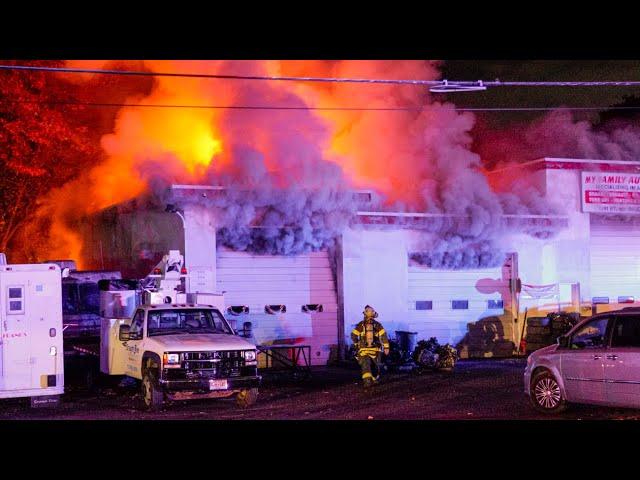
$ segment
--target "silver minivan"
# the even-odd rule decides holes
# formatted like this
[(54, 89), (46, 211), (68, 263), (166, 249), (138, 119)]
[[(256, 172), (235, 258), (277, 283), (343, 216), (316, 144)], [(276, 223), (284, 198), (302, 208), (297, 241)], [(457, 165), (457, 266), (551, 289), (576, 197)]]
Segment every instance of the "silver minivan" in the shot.
[(558, 343), (536, 351), (529, 356), (524, 375), (524, 388), (532, 404), (537, 410), (547, 413), (558, 413), (565, 409), (568, 403), (583, 403), (622, 407), (640, 408), (640, 308), (634, 307), (596, 315), (579, 323), (566, 334), (558, 338)]

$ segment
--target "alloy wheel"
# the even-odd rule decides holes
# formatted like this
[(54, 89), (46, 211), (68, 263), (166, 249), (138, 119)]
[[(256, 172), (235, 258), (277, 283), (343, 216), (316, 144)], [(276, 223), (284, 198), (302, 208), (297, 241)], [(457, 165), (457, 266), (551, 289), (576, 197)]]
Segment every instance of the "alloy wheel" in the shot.
[(536, 383), (534, 391), (535, 399), (540, 406), (546, 409), (553, 409), (559, 405), (561, 398), (561, 394), (559, 384), (552, 378), (546, 377), (541, 379)]

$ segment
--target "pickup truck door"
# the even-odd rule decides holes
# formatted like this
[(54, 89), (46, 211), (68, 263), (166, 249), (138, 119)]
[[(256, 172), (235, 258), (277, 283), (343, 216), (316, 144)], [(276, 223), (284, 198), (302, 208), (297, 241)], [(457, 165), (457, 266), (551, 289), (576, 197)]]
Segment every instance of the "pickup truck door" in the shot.
[(604, 359), (607, 335), (610, 316), (595, 319), (585, 324), (572, 334), (569, 342), (569, 346), (561, 355), (561, 371), (565, 386), (565, 391), (568, 401), (601, 404), (606, 402), (605, 390)]
[(605, 353), (605, 373), (606, 381), (605, 386), (608, 402), (612, 405), (636, 408), (640, 408), (640, 315), (634, 314), (617, 315), (612, 330), (610, 347)]
[(141, 364), (143, 352), (145, 319), (145, 311), (139, 308), (134, 316), (131, 325), (129, 333), (129, 340), (123, 343), (127, 351), (126, 366), (126, 375), (139, 379), (142, 379), (141, 370)]

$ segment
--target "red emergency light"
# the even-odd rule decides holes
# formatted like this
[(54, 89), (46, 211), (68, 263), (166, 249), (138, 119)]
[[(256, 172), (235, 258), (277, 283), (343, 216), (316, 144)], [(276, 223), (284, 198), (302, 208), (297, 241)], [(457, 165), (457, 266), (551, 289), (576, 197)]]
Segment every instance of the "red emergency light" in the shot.
[(159, 268), (154, 268), (153, 273), (154, 274), (158, 275), (161, 274), (161, 269)]
[(187, 268), (183, 266), (181, 269), (181, 275), (187, 275)]

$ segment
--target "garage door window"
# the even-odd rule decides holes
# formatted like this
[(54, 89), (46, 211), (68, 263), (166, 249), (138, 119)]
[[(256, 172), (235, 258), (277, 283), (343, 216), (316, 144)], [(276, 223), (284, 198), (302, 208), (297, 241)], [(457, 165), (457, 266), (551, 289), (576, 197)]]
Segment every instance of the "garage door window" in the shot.
[(452, 303), (452, 309), (463, 309), (465, 310), (469, 308), (468, 301), (469, 300), (453, 300)]
[(433, 302), (424, 300), (422, 301), (416, 301), (416, 310), (432, 310), (433, 306)]
[(7, 289), (7, 295), (8, 299), (7, 304), (8, 309), (7, 314), (24, 314), (24, 287), (20, 286), (8, 286)]
[(503, 309), (503, 300), (488, 300), (488, 309)]

